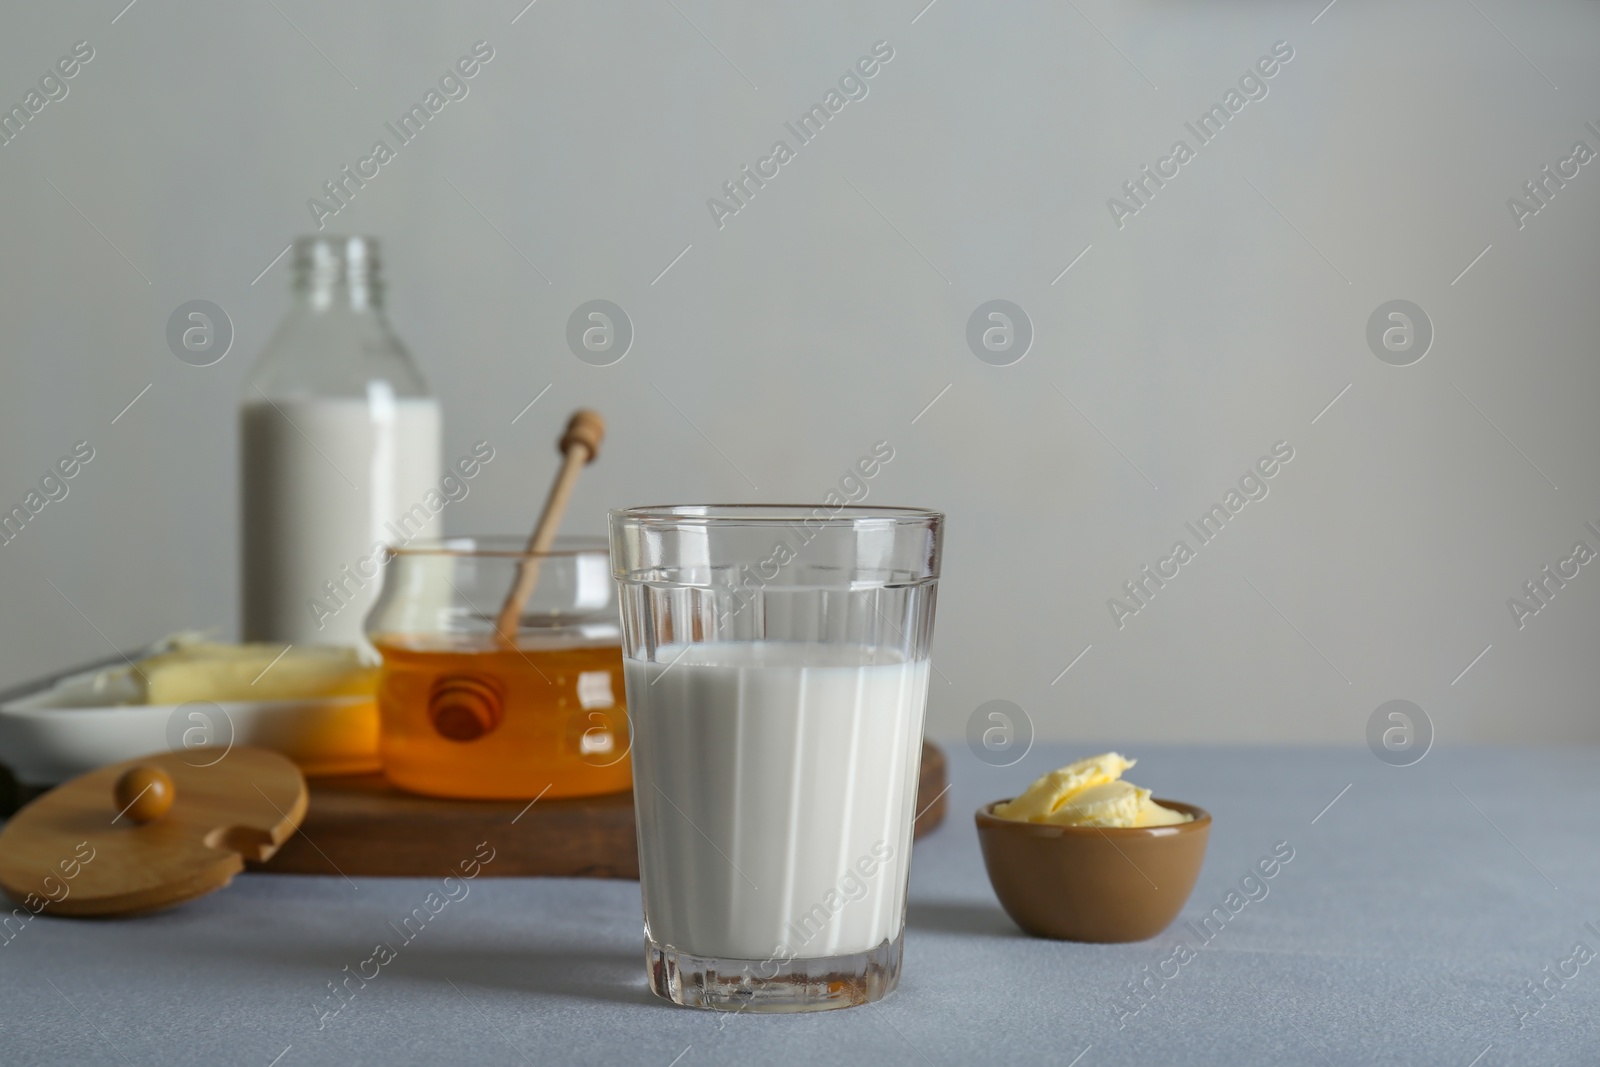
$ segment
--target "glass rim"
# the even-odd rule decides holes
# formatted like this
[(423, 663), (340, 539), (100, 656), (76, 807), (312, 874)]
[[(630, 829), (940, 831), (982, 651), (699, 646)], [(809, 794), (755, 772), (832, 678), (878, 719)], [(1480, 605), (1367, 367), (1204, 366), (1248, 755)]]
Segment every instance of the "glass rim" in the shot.
[(820, 503), (648, 505), (613, 509), (607, 514), (611, 525), (648, 527), (693, 526), (785, 526), (797, 523), (838, 527), (869, 523), (885, 523), (910, 526), (943, 524), (944, 513), (934, 509), (904, 506), (844, 504), (836, 507)]
[(526, 535), (491, 534), (486, 535), (463, 535), (433, 539), (418, 539), (403, 545), (387, 545), (392, 556), (533, 559), (573, 558), (588, 555), (610, 556), (606, 537), (595, 535), (559, 536), (553, 545), (544, 552), (528, 552)]

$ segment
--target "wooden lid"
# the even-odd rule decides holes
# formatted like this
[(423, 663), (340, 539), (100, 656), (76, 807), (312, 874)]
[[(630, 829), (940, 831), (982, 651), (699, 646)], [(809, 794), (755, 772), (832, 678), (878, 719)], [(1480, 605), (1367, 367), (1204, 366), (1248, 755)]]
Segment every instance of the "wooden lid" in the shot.
[[(32, 801), (0, 829), (0, 888), (30, 911), (75, 916), (132, 914), (174, 905), (226, 886), (247, 861), (265, 861), (297, 830), (308, 808), (306, 780), (293, 762), (272, 751), (236, 746), (230, 750), (198, 749), (157, 754), (100, 768), (66, 783)], [(119, 784), (124, 795), (133, 783), (162, 778), (170, 779), (170, 807), (149, 804), (149, 795), (118, 805)]]

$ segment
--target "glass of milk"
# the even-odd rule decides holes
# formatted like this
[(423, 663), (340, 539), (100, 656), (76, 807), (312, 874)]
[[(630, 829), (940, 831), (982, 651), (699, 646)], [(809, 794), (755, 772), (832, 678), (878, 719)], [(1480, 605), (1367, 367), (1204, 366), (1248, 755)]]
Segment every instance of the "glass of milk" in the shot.
[(377, 594), (387, 547), (440, 536), (440, 407), (384, 314), (376, 243), (372, 238), (312, 236), (294, 242), (293, 303), (250, 371), (240, 402), (243, 602), (242, 629), (246, 641), (364, 646), (362, 620)]
[(943, 515), (925, 509), (852, 506), (699, 505), (621, 509), (610, 514), (611, 564), (619, 587), (649, 979), (654, 993), (685, 1006), (762, 1011), (822, 1010), (878, 1000), (897, 985), (901, 963), (906, 893), (925, 710)]

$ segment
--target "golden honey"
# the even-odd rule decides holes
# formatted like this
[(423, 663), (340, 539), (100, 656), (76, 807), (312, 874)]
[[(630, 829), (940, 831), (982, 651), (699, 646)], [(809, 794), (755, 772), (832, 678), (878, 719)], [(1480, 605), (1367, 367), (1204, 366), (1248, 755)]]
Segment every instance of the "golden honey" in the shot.
[(525, 638), (513, 646), (489, 634), (433, 634), (410, 637), (387, 634), (374, 639), (384, 661), (378, 689), (384, 774), (393, 784), (408, 791), (448, 797), (515, 799), (570, 797), (618, 792), (631, 788), (630, 743), (620, 648), (614, 644), (577, 644)]

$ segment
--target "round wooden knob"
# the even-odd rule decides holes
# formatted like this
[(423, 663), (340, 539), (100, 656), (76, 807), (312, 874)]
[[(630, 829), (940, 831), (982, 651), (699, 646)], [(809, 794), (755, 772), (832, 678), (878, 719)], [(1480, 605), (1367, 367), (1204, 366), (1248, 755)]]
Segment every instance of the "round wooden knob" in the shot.
[(586, 462), (592, 462), (598, 455), (599, 448), (605, 433), (605, 425), (603, 417), (597, 412), (587, 409), (580, 409), (573, 414), (558, 445), (559, 451), (563, 454), (568, 453), (574, 444), (581, 444), (589, 450)]
[(175, 798), (175, 786), (169, 774), (158, 766), (140, 765), (129, 769), (118, 778), (114, 787), (114, 800), (118, 810), (118, 818), (126, 817), (136, 824), (144, 824), (160, 818), (170, 810)]
[(444, 738), (460, 742), (472, 741), (494, 730), (503, 718), (503, 698), (497, 686), (487, 679), (469, 674), (443, 677), (434, 685), (429, 702), (428, 714), (435, 731)]

